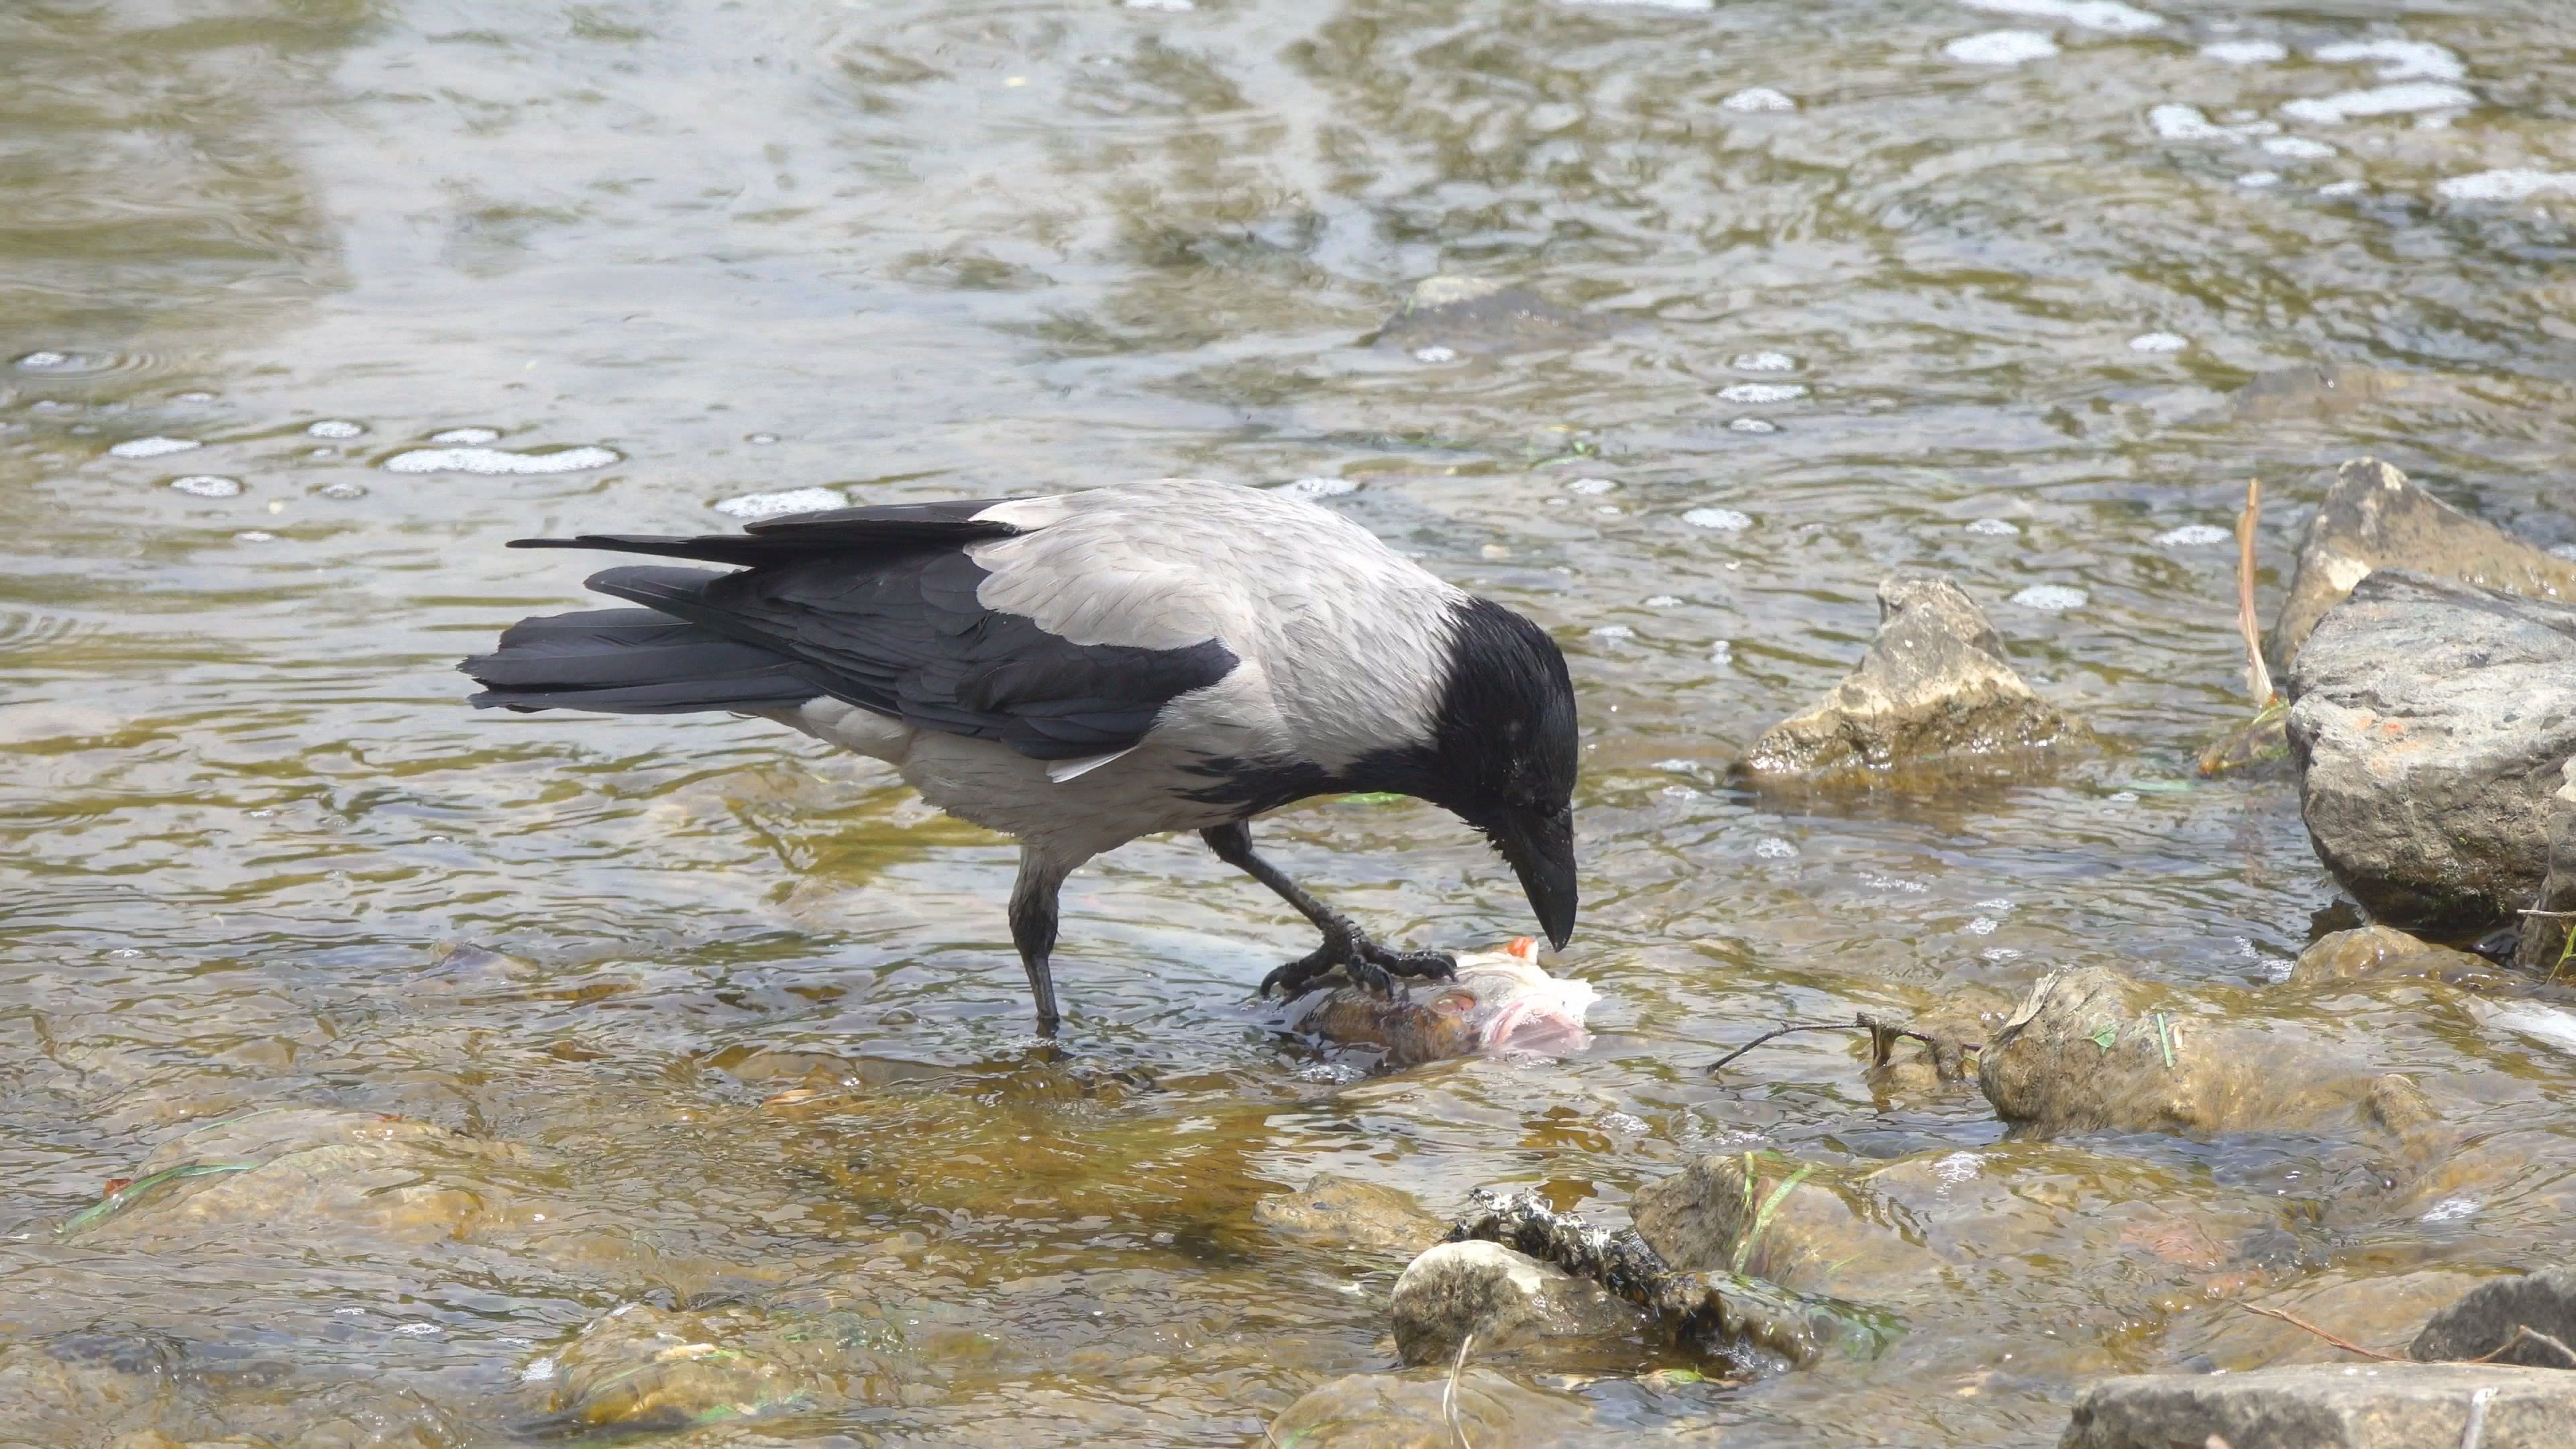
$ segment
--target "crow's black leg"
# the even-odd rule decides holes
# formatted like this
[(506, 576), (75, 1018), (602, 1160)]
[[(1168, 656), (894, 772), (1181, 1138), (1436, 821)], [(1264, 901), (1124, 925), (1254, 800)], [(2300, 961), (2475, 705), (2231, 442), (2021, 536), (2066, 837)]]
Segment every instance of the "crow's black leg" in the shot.
[(1014, 941), (1023, 962), (1036, 1007), (1039, 1034), (1050, 1038), (1056, 1035), (1060, 1021), (1049, 960), (1058, 937), (1058, 891), (1068, 871), (1024, 845), (1020, 872), (1010, 901), (1008, 913)]
[(1440, 951), (1403, 952), (1380, 946), (1347, 917), (1326, 906), (1256, 854), (1245, 821), (1201, 831), (1203, 839), (1221, 860), (1242, 870), (1272, 890), (1318, 928), (1325, 938), (1317, 951), (1273, 970), (1261, 983), (1257, 995), (1276, 989), (1289, 997), (1338, 966), (1359, 983), (1390, 995), (1395, 991), (1394, 977), (1450, 978), (1455, 973), (1455, 957)]

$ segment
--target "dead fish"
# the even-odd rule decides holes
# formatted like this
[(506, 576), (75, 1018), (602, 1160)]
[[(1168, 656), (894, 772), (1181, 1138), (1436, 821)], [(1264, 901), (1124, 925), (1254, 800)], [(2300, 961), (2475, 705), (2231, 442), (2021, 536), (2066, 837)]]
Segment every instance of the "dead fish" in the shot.
[(1587, 981), (1549, 976), (1537, 963), (1538, 941), (1523, 936), (1500, 950), (1461, 954), (1454, 980), (1415, 986), (1392, 999), (1352, 983), (1308, 994), (1290, 1004), (1289, 1029), (1339, 1045), (1380, 1050), (1390, 1065), (1402, 1066), (1506, 1049), (1566, 1056), (1589, 1045), (1584, 1014), (1599, 995)]

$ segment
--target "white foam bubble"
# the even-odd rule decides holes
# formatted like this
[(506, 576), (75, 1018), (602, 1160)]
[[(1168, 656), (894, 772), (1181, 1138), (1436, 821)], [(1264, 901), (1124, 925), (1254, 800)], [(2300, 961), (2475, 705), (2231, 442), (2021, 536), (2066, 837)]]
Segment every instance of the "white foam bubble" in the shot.
[(484, 475), (534, 475), (564, 473), (604, 467), (622, 460), (622, 455), (606, 447), (584, 446), (544, 453), (523, 453), (471, 446), (412, 450), (397, 454), (382, 465), (390, 472), (412, 474), (461, 472)]
[(477, 446), (497, 441), (502, 435), (499, 431), (491, 428), (470, 426), (441, 431), (431, 436), (429, 442), (446, 445)]
[(1613, 624), (1596, 627), (1590, 631), (1594, 637), (1611, 641), (1622, 641), (1634, 638), (1634, 631), (1630, 626)]
[(2010, 521), (1994, 518), (1981, 518), (1965, 525), (1965, 531), (1981, 536), (2004, 537), (2017, 536), (2022, 530)]
[(173, 394), (173, 401), (195, 405), (211, 403), (217, 400), (217, 395), (209, 391), (193, 390)]
[(2451, 1197), (2439, 1201), (2421, 1215), (2420, 1220), (2429, 1223), (2436, 1223), (2463, 1220), (2475, 1214), (2481, 1205), (2476, 1199), (2467, 1197)]
[(1411, 354), (1415, 360), (1428, 364), (1441, 364), (1454, 361), (1458, 355), (1454, 349), (1443, 345), (1431, 345), (1416, 350)]
[(1980, 11), (2024, 17), (2063, 20), (2083, 28), (2115, 34), (2139, 34), (2162, 28), (2164, 18), (2115, 0), (1960, 0), (1966, 7)]
[(1728, 422), (1727, 426), (1730, 431), (1751, 434), (1767, 434), (1779, 432), (1778, 425), (1763, 419), (1751, 417), (1739, 417)]
[(1980, 1175), (1980, 1159), (1977, 1154), (1959, 1150), (1936, 1160), (1932, 1165), (1933, 1175), (1944, 1184), (1954, 1185), (1975, 1179)]
[(238, 541), (249, 543), (260, 543), (274, 541), (278, 536), (272, 532), (261, 530), (246, 530), (235, 533), (234, 538)]
[(17, 366), (30, 370), (49, 370), (68, 366), (75, 360), (70, 354), (49, 350), (37, 350), (19, 357), (16, 361)]
[(2316, 190), (2319, 196), (2337, 198), (2362, 194), (2367, 190), (2366, 183), (2358, 180), (2343, 180), (2321, 186)]
[(2189, 524), (2170, 529), (2156, 536), (2154, 541), (2158, 546), (2167, 548), (2212, 546), (2233, 541), (2234, 535), (2227, 529), (2207, 524)]
[(363, 425), (353, 421), (337, 419), (315, 421), (304, 430), (312, 437), (329, 439), (347, 439), (361, 436), (366, 430)]
[(2222, 41), (2203, 46), (2198, 53), (2204, 58), (2230, 65), (2247, 65), (2277, 62), (2288, 58), (2288, 48), (2277, 41), (2251, 39)]
[(2337, 148), (2325, 143), (2298, 136), (2278, 136), (2263, 141), (2261, 147), (2267, 154), (2291, 160), (2312, 160), (2329, 158), (2338, 154)]
[(2190, 345), (2187, 338), (2176, 333), (2157, 331), (2140, 334), (2129, 339), (2127, 345), (2133, 350), (2143, 353), (2157, 354), (2174, 353), (2185, 349)]
[(161, 436), (148, 436), (116, 443), (108, 451), (111, 456), (126, 459), (149, 459), (193, 450), (202, 446), (198, 441)]
[(1756, 86), (1734, 93), (1720, 102), (1721, 109), (1742, 113), (1765, 113), (1790, 112), (1797, 109), (1796, 102), (1786, 94), (1770, 87)]
[(2278, 184), (2282, 179), (2279, 173), (2270, 171), (2256, 171), (2242, 174), (2235, 178), (2235, 183), (2240, 187), (2248, 189), (2264, 189)]
[(352, 482), (342, 481), (329, 484), (317, 490), (318, 496), (338, 500), (348, 500), (366, 496), (368, 491), (363, 485)]
[(1953, 39), (1942, 47), (1942, 53), (1951, 60), (1967, 64), (1999, 66), (2014, 66), (2030, 61), (2051, 58), (2062, 53), (2053, 38), (2043, 32), (2018, 29), (2004, 29)]
[(2316, 60), (2329, 63), (2381, 61), (2377, 76), (2384, 80), (2427, 79), (2438, 80), (2458, 80), (2466, 78), (2466, 67), (2456, 54), (2441, 45), (2395, 37), (2331, 43), (2310, 52)]
[(229, 498), (239, 496), (243, 491), (243, 485), (236, 479), (214, 475), (189, 475), (172, 480), (168, 486), (184, 494), (205, 498)]
[(1349, 495), (1359, 490), (1359, 481), (1340, 477), (1308, 476), (1296, 479), (1282, 486), (1280, 491), (1303, 498), (1314, 499)]
[(1586, 477), (1574, 480), (1566, 485), (1569, 492), (1581, 495), (1601, 495), (1613, 490), (1619, 485), (1613, 480), (1596, 477)]
[(1802, 384), (1738, 383), (1722, 389), (1717, 395), (1721, 401), (1751, 404), (1765, 404), (1786, 402), (1805, 396), (1809, 390)]
[(1194, 0), (1120, 0), (1124, 8), (1175, 13), (1195, 10)]
[(557, 1369), (554, 1359), (542, 1356), (528, 1364), (522, 1371), (521, 1382), (527, 1384), (550, 1382), (556, 1375)]
[(2088, 596), (2083, 590), (2066, 586), (2044, 584), (2030, 586), (2012, 596), (2010, 602), (2031, 609), (2049, 612), (2060, 612), (2083, 607), (2088, 601)]
[(1765, 837), (1756, 843), (1752, 852), (1758, 857), (1768, 859), (1787, 859), (1797, 857), (1800, 853), (1798, 847), (1787, 839), (1776, 837)]
[(1684, 522), (1696, 527), (1732, 532), (1748, 529), (1754, 521), (1747, 515), (1732, 509), (1717, 507), (1703, 507), (1687, 511), (1682, 516)]
[(1979, 916), (1971, 919), (1963, 929), (1968, 934), (1980, 936), (1989, 935), (1999, 928), (1999, 922), (1989, 917)]
[(2453, 201), (2511, 202), (2524, 200), (2540, 195), (2576, 192), (2576, 172), (2546, 172), (2525, 168), (2508, 168), (2445, 179), (2435, 186), (2436, 193), (2443, 199)]
[(1731, 366), (1738, 370), (1756, 372), (1792, 372), (1797, 366), (1795, 359), (1786, 354), (1774, 351), (1759, 351), (1736, 355), (1731, 362)]
[(746, 440), (750, 444), (763, 446), (774, 444), (780, 441), (779, 435), (767, 432), (757, 432), (747, 435)]
[(2476, 105), (2476, 96), (2459, 86), (2443, 82), (2413, 81), (2290, 101), (2280, 107), (2281, 114), (2295, 120), (2319, 124), (2338, 124), (2354, 118), (2430, 111)]
[(2562, 543), (2550, 547), (2547, 551), (2554, 556), (2566, 559), (2576, 560), (2576, 543)]
[(1979, 953), (1980, 958), (1986, 961), (1999, 964), (2019, 959), (2024, 953), (2018, 949), (1998, 946), (1986, 948)]
[(2213, 122), (2196, 107), (2179, 103), (2164, 103), (2151, 108), (2147, 117), (2150, 127), (2161, 139), (2181, 141), (2235, 140), (2275, 133), (2280, 129), (2276, 122), (2256, 120), (2230, 125), (2221, 125)]
[(846, 496), (837, 490), (819, 487), (806, 488), (742, 495), (722, 500), (712, 505), (716, 511), (736, 518), (755, 520), (847, 507), (849, 502)]
[(1666, 594), (1658, 594), (1643, 601), (1645, 607), (1654, 608), (1668, 608), (1681, 606), (1685, 601), (1682, 597)]
[(2009, 914), (2017, 908), (2017, 904), (2013, 899), (1997, 897), (1981, 900), (1975, 903), (1978, 910), (2001, 914)]

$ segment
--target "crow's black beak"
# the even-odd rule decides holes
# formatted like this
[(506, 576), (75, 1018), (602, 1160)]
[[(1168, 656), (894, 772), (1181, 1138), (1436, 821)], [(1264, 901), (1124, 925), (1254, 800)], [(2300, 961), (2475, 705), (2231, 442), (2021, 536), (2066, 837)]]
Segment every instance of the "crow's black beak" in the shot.
[(1561, 808), (1552, 812), (1507, 812), (1486, 828), (1490, 838), (1520, 879), (1544, 933), (1555, 948), (1563, 949), (1572, 935), (1579, 907), (1571, 809)]

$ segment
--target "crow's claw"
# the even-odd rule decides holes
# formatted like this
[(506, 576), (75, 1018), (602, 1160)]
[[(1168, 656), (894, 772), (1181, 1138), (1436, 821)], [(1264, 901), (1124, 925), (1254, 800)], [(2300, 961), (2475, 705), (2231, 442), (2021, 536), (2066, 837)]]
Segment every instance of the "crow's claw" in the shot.
[(1283, 997), (1293, 998), (1338, 968), (1353, 982), (1390, 998), (1402, 994), (1396, 978), (1454, 979), (1456, 960), (1450, 953), (1437, 951), (1398, 951), (1379, 945), (1354, 927), (1332, 932), (1315, 952), (1273, 970), (1263, 980), (1255, 995), (1268, 996), (1275, 987)]

